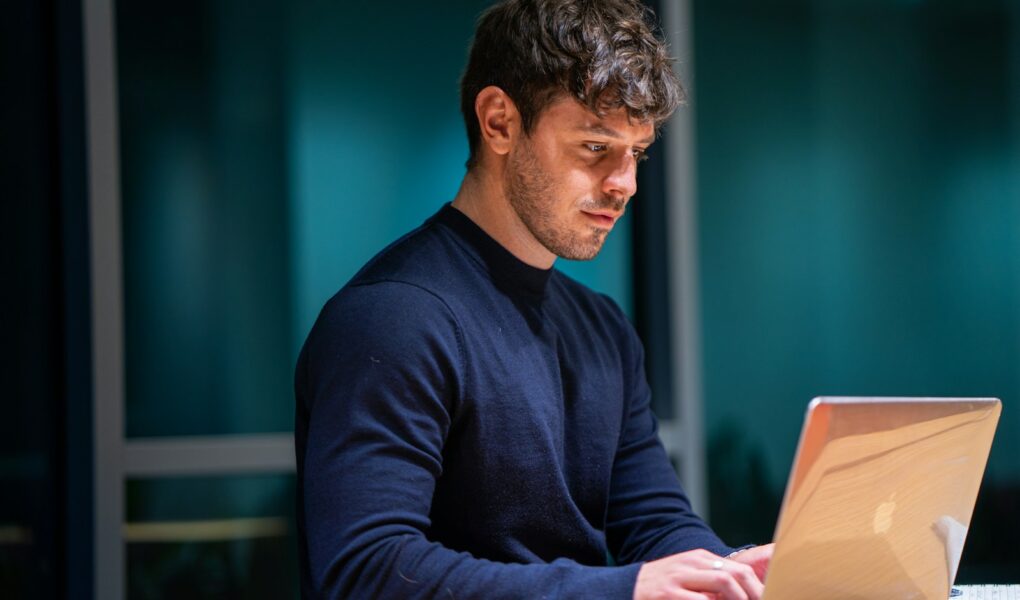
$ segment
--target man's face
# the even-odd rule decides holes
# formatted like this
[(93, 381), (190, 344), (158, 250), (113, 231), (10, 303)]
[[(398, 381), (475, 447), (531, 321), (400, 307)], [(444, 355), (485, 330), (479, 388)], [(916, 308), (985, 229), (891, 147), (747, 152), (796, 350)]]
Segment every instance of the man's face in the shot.
[(650, 123), (631, 122), (622, 108), (600, 118), (572, 98), (562, 96), (542, 111), (530, 135), (524, 135), (509, 154), (505, 183), (510, 205), (534, 238), (550, 252), (560, 257), (575, 260), (590, 260), (598, 254), (608, 233), (623, 213), (629, 198), (636, 192), (636, 167), (654, 138), (654, 126)]

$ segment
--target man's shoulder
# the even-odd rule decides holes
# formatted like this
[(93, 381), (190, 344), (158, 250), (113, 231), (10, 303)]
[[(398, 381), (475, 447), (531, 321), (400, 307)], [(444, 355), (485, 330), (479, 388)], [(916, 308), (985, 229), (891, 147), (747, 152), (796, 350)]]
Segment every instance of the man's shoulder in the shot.
[[(305, 350), (326, 347), (329, 354), (341, 355), (352, 349), (372, 348), (377, 351), (387, 350), (397, 353), (430, 346), (428, 340), (445, 339), (452, 348), (458, 347), (460, 326), (443, 292), (442, 277), (429, 277), (429, 264), (442, 265), (441, 237), (428, 222), (398, 240), (380, 252), (324, 304), (305, 342)], [(437, 266), (432, 269), (433, 273), (445, 267)]]
[[(434, 219), (430, 220), (401, 237), (386, 247), (369, 260), (338, 293), (343, 294), (346, 290), (378, 283), (401, 283), (440, 295), (444, 285), (457, 281), (457, 274), (463, 274), (469, 260), (460, 247), (454, 236), (441, 224)], [(393, 289), (398, 292), (403, 288), (399, 286)]]
[(416, 322), (419, 326), (432, 322), (452, 320), (450, 298), (455, 296), (455, 288), (465, 286), (464, 280), (471, 268), (470, 260), (459, 247), (456, 239), (436, 219), (431, 219), (381, 250), (326, 302), (317, 320), (316, 327), (340, 323), (346, 328), (359, 328), (375, 322)]

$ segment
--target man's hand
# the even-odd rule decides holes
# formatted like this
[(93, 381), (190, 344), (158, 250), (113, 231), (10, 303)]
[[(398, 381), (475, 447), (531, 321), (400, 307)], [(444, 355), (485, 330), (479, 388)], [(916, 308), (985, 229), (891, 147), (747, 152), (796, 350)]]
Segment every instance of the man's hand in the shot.
[(750, 566), (754, 571), (760, 581), (764, 582), (773, 553), (774, 549), (774, 543), (757, 546), (739, 552), (732, 556), (731, 560)]
[[(753, 567), (740, 561), (723, 558), (704, 550), (693, 550), (646, 563), (639, 570), (635, 587), (634, 600), (760, 600), (764, 587)], [(771, 554), (771, 544), (767, 552), (761, 551), (749, 557), (758, 565), (764, 560), (765, 567)], [(753, 548), (736, 555), (733, 559), (738, 559), (758, 548)]]

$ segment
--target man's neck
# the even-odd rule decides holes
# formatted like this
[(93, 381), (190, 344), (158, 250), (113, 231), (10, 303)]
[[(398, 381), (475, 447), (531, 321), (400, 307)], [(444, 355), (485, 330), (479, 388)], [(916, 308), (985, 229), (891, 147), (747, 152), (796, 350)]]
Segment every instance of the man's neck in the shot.
[(490, 236), (521, 261), (536, 268), (547, 269), (552, 267), (557, 256), (548, 250), (535, 238), (510, 204), (502, 179), (489, 171), (480, 167), (476, 167), (465, 175), (452, 206), (464, 214)]

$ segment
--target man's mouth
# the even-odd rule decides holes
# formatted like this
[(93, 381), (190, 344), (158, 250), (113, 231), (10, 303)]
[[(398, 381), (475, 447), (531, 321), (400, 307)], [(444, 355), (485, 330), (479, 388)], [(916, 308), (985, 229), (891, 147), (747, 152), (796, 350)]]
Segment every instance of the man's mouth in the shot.
[(621, 213), (609, 210), (596, 210), (592, 211), (586, 210), (582, 210), (583, 215), (584, 214), (598, 226), (607, 229), (611, 229), (617, 220), (621, 215)]

